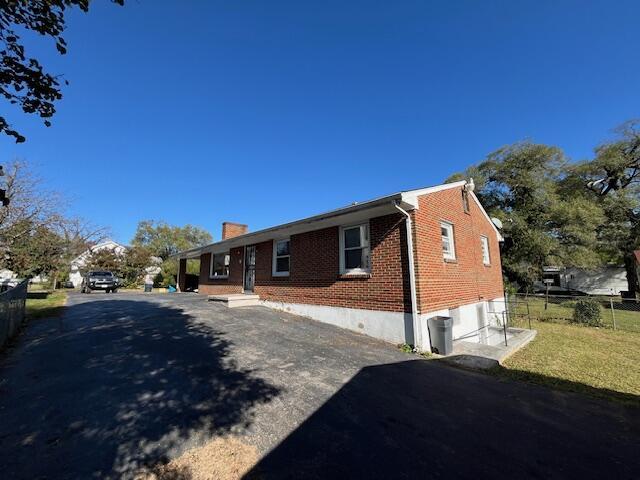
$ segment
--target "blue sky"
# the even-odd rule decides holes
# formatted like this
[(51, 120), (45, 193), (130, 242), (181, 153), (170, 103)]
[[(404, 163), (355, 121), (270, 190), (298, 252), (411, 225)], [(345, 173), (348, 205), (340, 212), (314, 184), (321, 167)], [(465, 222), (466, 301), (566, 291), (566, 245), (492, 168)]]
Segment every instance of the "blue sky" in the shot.
[(28, 140), (20, 145), (0, 136), (0, 162), (19, 156), (31, 162), (50, 187), (70, 196), (72, 212), (112, 228), (113, 238), (128, 243), (141, 218), (202, 226), (219, 239), (222, 220), (245, 222), (254, 230), (388, 193), (438, 183), (503, 145), (524, 139), (558, 145), (573, 159), (589, 158), (595, 144), (611, 137), (611, 129), (625, 120), (640, 117), (640, 69), (637, 34), (640, 3), (635, 1), (401, 1), (173, 1), (129, 0), (124, 8), (96, 0), (88, 16), (77, 11), (69, 15), (67, 56), (57, 56), (53, 43), (40, 39), (28, 42), (29, 53), (39, 56), (46, 67), (70, 80), (50, 128), (0, 102), (0, 110)]

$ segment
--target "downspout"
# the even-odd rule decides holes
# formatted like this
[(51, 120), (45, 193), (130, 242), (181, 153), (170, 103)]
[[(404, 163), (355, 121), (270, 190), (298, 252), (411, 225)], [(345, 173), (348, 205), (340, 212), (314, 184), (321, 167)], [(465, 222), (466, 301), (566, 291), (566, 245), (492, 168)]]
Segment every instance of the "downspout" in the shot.
[(406, 229), (407, 245), (409, 269), (409, 277), (411, 300), (412, 316), (412, 320), (414, 340), (414, 348), (422, 347), (422, 336), (420, 320), (418, 314), (415, 269), (413, 244), (412, 223), (410, 214), (402, 208), (400, 206), (398, 200), (393, 205), (406, 217), (405, 225)]

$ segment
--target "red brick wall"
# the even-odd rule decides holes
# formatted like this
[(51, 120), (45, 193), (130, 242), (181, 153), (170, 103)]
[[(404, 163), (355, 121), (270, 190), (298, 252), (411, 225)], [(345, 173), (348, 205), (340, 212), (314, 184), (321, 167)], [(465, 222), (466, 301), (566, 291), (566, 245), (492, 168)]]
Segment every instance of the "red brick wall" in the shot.
[(221, 294), (242, 293), (243, 288), (242, 285), (243, 279), (242, 275), (243, 269), (243, 255), (244, 249), (241, 247), (230, 250), (230, 271), (228, 279), (215, 279), (209, 278), (211, 257), (209, 253), (201, 255), (199, 286), (199, 293), (208, 295), (215, 294)]
[[(339, 227), (333, 227), (292, 236), (290, 246), (290, 277), (272, 277), (273, 242), (269, 241), (256, 244), (256, 275), (255, 292), (264, 300), (398, 312), (411, 312), (404, 221), (400, 213), (370, 219), (371, 275), (363, 277), (339, 276)], [(504, 296), (498, 242), (495, 231), (474, 201), (470, 198), (470, 214), (463, 212), (461, 189), (455, 188), (423, 196), (419, 199), (420, 208), (412, 213), (414, 224), (414, 242), (419, 310), (424, 313)], [(209, 279), (210, 254), (201, 256), (200, 293), (209, 294), (242, 293), (244, 248), (231, 249), (230, 274), (228, 279)], [(443, 259), (440, 232), (440, 219), (454, 223), (456, 262), (447, 262)], [(489, 239), (491, 266), (483, 265), (480, 241), (481, 234)]]
[[(408, 263), (406, 259), (406, 241), (403, 217), (398, 214), (370, 219), (371, 276), (339, 276), (339, 227), (333, 227), (291, 236), (290, 241), (290, 277), (272, 277), (273, 242), (256, 244), (256, 278), (255, 291), (262, 299), (275, 301), (401, 312), (410, 310), (410, 297), (408, 287)], [(242, 291), (242, 264), (243, 248), (231, 250), (230, 275), (228, 280), (209, 280), (209, 254), (203, 255), (201, 261), (200, 292), (208, 294), (221, 293), (238, 293)]]
[(235, 237), (247, 233), (248, 229), (247, 225), (237, 223), (229, 222), (223, 222), (222, 227), (222, 240)]
[[(419, 208), (413, 212), (414, 224), (414, 248), (417, 253), (416, 269), (418, 301), (422, 313), (453, 307), (503, 296), (503, 287), (498, 240), (494, 229), (473, 199), (469, 198), (470, 210), (468, 214), (463, 211), (462, 191), (458, 187), (419, 197)], [(440, 225), (441, 219), (454, 224), (456, 260), (452, 262), (443, 260)], [(491, 266), (483, 265), (480, 235), (485, 235), (489, 241)]]

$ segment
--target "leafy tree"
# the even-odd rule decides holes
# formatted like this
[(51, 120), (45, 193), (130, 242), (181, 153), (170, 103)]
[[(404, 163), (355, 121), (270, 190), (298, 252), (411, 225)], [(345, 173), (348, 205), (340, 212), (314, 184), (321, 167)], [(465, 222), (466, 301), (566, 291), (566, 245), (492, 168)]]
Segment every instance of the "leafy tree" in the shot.
[(140, 246), (148, 248), (151, 254), (160, 257), (164, 262), (172, 255), (181, 251), (202, 246), (211, 243), (212, 239), (211, 235), (203, 229), (191, 225), (187, 225), (183, 227), (171, 226), (164, 222), (157, 222), (147, 220), (139, 222), (134, 238), (131, 245)]
[[(162, 262), (161, 271), (157, 278), (157, 286), (166, 287), (170, 285), (176, 285), (178, 272), (178, 260), (170, 258)], [(186, 265), (186, 274), (199, 275), (200, 271), (200, 262), (196, 259), (188, 259)]]
[[(1, 59), (0, 72), (0, 94), (12, 104), (19, 106), (24, 113), (40, 115), (47, 127), (51, 125), (50, 119), (55, 113), (54, 103), (62, 98), (60, 77), (46, 72), (38, 60), (27, 55), (18, 32), (31, 31), (54, 40), (56, 48), (61, 55), (67, 53), (67, 45), (62, 35), (66, 27), (65, 14), (67, 9), (77, 7), (86, 13), (89, 8), (90, 0), (5, 0), (0, 3), (0, 42), (2, 46), (0, 50)], [(26, 138), (11, 127), (5, 118), (0, 116), (0, 132), (15, 138), (17, 143), (24, 142)], [(110, 0), (114, 3), (123, 5), (125, 0)]]
[(60, 224), (63, 220), (63, 216), (60, 210), (64, 204), (62, 197), (56, 192), (50, 191), (45, 188), (41, 179), (33, 171), (25, 161), (15, 160), (5, 165), (4, 187), (9, 204), (5, 207), (0, 208), (0, 243), (9, 244), (19, 240), (21, 236), (29, 234), (32, 229), (42, 226), (53, 227)]
[(640, 292), (636, 271), (637, 267), (633, 251), (640, 248), (640, 120), (634, 120), (626, 123), (616, 129), (617, 137), (613, 140), (596, 147), (594, 160), (580, 163), (573, 168), (574, 177), (572, 183), (576, 186), (581, 183), (582, 189), (577, 189), (583, 196), (592, 198), (604, 211), (606, 219), (598, 230), (599, 250), (606, 261), (624, 263), (627, 274), (629, 292)]
[(131, 287), (139, 285), (146, 272), (147, 268), (155, 266), (148, 248), (137, 246), (128, 247), (123, 253), (117, 253), (113, 250), (104, 248), (93, 252), (87, 259), (83, 269), (83, 273), (94, 270), (104, 270), (109, 271), (120, 278), (126, 287)]
[(114, 250), (106, 248), (102, 248), (91, 253), (86, 260), (83, 273), (96, 270), (104, 270), (109, 271), (118, 276), (122, 276), (123, 274), (125, 261), (124, 254), (117, 254)]
[(596, 230), (603, 220), (603, 212), (599, 206), (585, 198), (566, 195), (562, 188), (562, 181), (566, 175), (568, 162), (562, 151), (555, 147), (527, 142), (523, 142), (503, 147), (492, 153), (481, 163), (468, 169), (464, 174), (456, 174), (447, 181), (452, 181), (471, 176), (476, 184), (476, 193), (490, 215), (498, 218), (503, 222), (506, 241), (503, 249), (502, 260), (505, 275), (509, 281), (528, 287), (541, 276), (543, 265), (591, 267), (596, 265), (601, 261), (596, 251), (597, 239)]
[(133, 246), (127, 249), (124, 254), (120, 272), (126, 286), (135, 286), (140, 284), (146, 272), (146, 269), (154, 265), (151, 253), (147, 247)]
[(7, 207), (0, 207), (0, 266), (11, 269), (21, 277), (29, 277), (41, 274), (53, 277), (55, 285), (55, 278), (68, 271), (71, 260), (87, 249), (89, 245), (98, 241), (104, 237), (106, 232), (104, 228), (96, 227), (83, 219), (66, 216), (63, 210), (65, 203), (61, 195), (44, 188), (42, 180), (34, 173), (25, 161), (14, 161), (7, 164), (5, 182), (6, 196), (11, 200)]
[(50, 275), (60, 270), (64, 267), (61, 261), (65, 251), (64, 238), (45, 226), (29, 226), (25, 224), (15, 225), (15, 228), (20, 228), (27, 232), (21, 238), (20, 242), (16, 242), (6, 254), (5, 265), (20, 277), (33, 277), (39, 275)]

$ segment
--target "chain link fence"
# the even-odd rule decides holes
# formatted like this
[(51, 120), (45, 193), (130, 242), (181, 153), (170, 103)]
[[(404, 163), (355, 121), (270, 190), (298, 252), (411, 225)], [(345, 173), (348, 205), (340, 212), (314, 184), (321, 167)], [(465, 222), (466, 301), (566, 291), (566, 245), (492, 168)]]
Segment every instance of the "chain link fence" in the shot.
[(14, 287), (1, 293), (0, 294), (0, 351), (11, 337), (13, 337), (25, 319), (25, 309), (27, 294), (27, 289), (28, 281), (26, 280)]
[(535, 294), (515, 294), (507, 297), (508, 324), (511, 326), (531, 328), (531, 321), (566, 323), (576, 322), (576, 307), (581, 300), (592, 299), (600, 308), (600, 327), (640, 333), (640, 301), (633, 299), (623, 299), (617, 296), (568, 296)]

